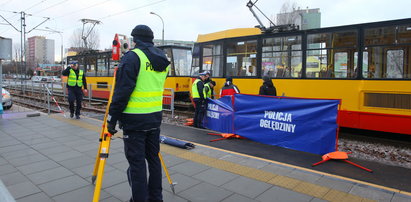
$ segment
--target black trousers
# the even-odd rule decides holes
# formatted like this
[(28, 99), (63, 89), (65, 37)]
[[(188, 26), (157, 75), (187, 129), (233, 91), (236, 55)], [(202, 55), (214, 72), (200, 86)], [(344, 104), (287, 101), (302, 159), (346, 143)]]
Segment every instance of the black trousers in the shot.
[[(150, 129), (152, 130), (140, 131), (124, 130), (124, 135), (123, 139), (124, 143), (125, 156), (129, 163), (129, 167), (127, 171), (128, 180), (132, 191), (132, 199), (129, 201), (135, 202), (158, 201), (162, 201), (162, 176), (161, 163), (158, 154), (160, 150), (159, 140), (160, 128)], [(149, 174), (148, 182), (147, 184), (146, 159), (148, 164)]]
[(205, 101), (200, 99), (194, 99), (195, 107), (194, 123), (194, 127), (203, 127), (203, 121), (205, 110)]
[[(81, 105), (81, 104), (83, 97), (83, 93), (81, 88), (77, 87), (68, 87), (68, 98), (70, 113), (73, 114), (74, 114), (75, 111), (75, 115), (80, 115)], [(74, 103), (76, 100), (76, 111), (74, 108)]]

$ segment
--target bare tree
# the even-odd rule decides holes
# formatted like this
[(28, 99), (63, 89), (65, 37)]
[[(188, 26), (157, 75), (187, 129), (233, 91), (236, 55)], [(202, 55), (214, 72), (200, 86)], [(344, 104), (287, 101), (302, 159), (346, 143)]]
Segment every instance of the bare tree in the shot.
[(296, 20), (300, 17), (298, 12), (293, 12), (295, 11), (299, 8), (296, 2), (290, 3), (290, 1), (284, 2), (280, 10), (279, 14), (277, 14), (277, 25), (294, 24), (296, 24)]
[[(83, 50), (90, 49), (98, 49), (100, 41), (99, 38), (99, 34), (96, 28), (92, 29), (88, 37), (87, 38), (87, 46), (86, 48), (82, 37), (82, 28), (77, 28), (73, 33), (70, 38), (71, 43), (71, 47), (80, 48)], [(87, 30), (87, 34), (89, 31), (91, 30)]]

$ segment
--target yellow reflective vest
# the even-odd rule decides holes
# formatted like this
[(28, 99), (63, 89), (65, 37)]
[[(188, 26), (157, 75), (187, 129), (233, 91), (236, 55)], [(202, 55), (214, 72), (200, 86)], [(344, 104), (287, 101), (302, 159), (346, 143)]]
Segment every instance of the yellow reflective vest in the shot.
[(135, 87), (130, 97), (127, 105), (123, 113), (134, 114), (146, 114), (151, 113), (158, 112), (162, 111), (162, 105), (164, 86), (165, 81), (169, 70), (169, 66), (162, 72), (158, 72), (154, 70), (151, 63), (147, 57), (144, 52), (137, 48), (132, 50), (132, 51), (136, 53), (140, 60), (140, 67), (138, 76)]
[(83, 86), (83, 74), (84, 74), (83, 70), (79, 70), (78, 77), (78, 79), (75, 72), (73, 69), (70, 69), (70, 72), (68, 78), (68, 86), (74, 86), (78, 85), (76, 86), (81, 87)]

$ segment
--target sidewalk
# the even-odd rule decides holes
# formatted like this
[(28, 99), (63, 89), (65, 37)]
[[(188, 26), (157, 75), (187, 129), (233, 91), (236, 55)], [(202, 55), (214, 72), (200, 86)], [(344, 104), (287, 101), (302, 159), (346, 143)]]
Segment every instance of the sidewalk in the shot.
[[(339, 178), (266, 160), (214, 148), (204, 145), (198, 145), (194, 150), (184, 150), (162, 144), (160, 149), (173, 181), (179, 183), (175, 186), (176, 194), (172, 193), (166, 177), (163, 173), (163, 189), (164, 201), (168, 202), (191, 201), (222, 201), (226, 202), (255, 201), (387, 201), (411, 201), (409, 193), (376, 188), (357, 181), (344, 180)], [(76, 201), (80, 202), (91, 201), (93, 195), (94, 187), (91, 183), (91, 176), (97, 151), (99, 144), (98, 140), (101, 122), (93, 119), (83, 118), (79, 121), (65, 118), (60, 115), (47, 116), (42, 114), (41, 117), (8, 119), (0, 119), (0, 178), (14, 198), (19, 202)], [(121, 139), (113, 139), (111, 146), (110, 155), (107, 161), (100, 200), (107, 202), (128, 201), (130, 197), (130, 191), (125, 171), (128, 165), (123, 152), (123, 143)]]

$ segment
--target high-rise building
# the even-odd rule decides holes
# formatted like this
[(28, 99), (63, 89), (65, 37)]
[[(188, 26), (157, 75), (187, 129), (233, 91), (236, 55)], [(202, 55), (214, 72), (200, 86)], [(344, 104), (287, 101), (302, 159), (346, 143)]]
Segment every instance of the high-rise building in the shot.
[(54, 60), (55, 56), (55, 47), (54, 40), (48, 39), (42, 36), (34, 36), (29, 38), (28, 37), (26, 55), (27, 67), (29, 68), (33, 68), (37, 67), (38, 64), (52, 64), (56, 61)]
[(291, 12), (277, 14), (277, 25), (292, 24), (298, 25), (300, 28), (300, 30), (313, 29), (322, 27), (321, 26), (321, 16), (320, 9), (318, 8), (314, 9), (310, 9), (307, 7), (306, 9), (302, 9), (298, 8), (298, 9)]

